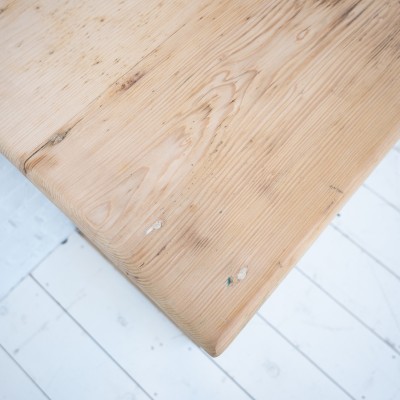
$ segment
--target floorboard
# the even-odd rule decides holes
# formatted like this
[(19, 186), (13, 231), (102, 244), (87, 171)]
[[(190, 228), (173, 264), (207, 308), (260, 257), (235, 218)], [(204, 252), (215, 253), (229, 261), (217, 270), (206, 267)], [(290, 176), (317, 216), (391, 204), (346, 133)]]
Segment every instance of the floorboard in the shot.
[(63, 240), (75, 230), (74, 225), (36, 188), (10, 163), (0, 153), (0, 278), (0, 300), (16, 285)]
[(312, 282), (323, 290), (335, 301), (374, 332), (377, 336), (400, 354), (400, 281), (354, 244), (348, 240), (339, 232), (329, 226), (326, 231), (303, 258), (298, 265), (299, 270), (307, 276)]
[(26, 372), (21, 367), (12, 356), (7, 353), (1, 345), (0, 348), (0, 399), (5, 400), (27, 399), (32, 400), (49, 400), (49, 397), (43, 392)]
[(259, 313), (286, 338), (324, 371), (354, 399), (393, 399), (399, 393), (400, 383), (398, 378), (400, 373), (400, 358), (396, 352), (387, 346), (355, 319), (295, 269), (277, 289), (274, 294), (262, 307)]
[(400, 212), (400, 154), (394, 149), (389, 152), (385, 158), (378, 166), (366, 181), (364, 186), (371, 190), (375, 194), (385, 200), (397, 210)]
[(376, 195), (362, 186), (353, 197), (333, 220), (332, 225), (339, 230), (347, 235), (352, 240), (377, 260), (383, 266), (389, 270), (400, 279), (400, 269), (399, 246), (394, 244), (400, 243), (400, 213), (388, 205), (386, 201)]
[(94, 342), (90, 336), (75, 323), (54, 300), (49, 297), (45, 292), (31, 277), (27, 277), (0, 305), (3, 310), (0, 320), (0, 341), (6, 350), (41, 388), (50, 398), (63, 399), (90, 399), (131, 398), (142, 400), (149, 398), (137, 384)]

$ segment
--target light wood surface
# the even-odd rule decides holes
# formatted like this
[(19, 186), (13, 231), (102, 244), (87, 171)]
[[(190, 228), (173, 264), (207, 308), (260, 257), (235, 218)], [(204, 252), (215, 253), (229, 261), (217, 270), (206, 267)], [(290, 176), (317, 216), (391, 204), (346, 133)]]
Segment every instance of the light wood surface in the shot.
[[(234, 2), (135, 2), (132, 9), (91, 2), (83, 9), (34, 4), (29, 7), (17, 1), (4, 6), (0, 18), (2, 60), (1, 111), (4, 121), (0, 134), (0, 150), (72, 219), (85, 235), (195, 341), (215, 356), (222, 352), (383, 155), (395, 143), (400, 127), (400, 4), (396, 1), (308, 1)], [(77, 61), (77, 53), (93, 63)], [(125, 56), (123, 66), (114, 61)]]

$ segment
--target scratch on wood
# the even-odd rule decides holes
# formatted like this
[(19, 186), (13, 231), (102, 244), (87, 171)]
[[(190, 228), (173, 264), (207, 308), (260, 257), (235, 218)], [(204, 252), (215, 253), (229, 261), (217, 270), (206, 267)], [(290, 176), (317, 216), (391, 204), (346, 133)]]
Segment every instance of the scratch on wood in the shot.
[(335, 203), (335, 201), (331, 201), (326, 208), (325, 207), (324, 213), (328, 212), (330, 209)]
[(342, 194), (343, 194), (343, 191), (337, 187), (332, 185), (328, 186), (330, 187), (330, 189), (334, 190), (339, 193)]
[(156, 257), (160, 255), (164, 250), (165, 252), (165, 250), (167, 246), (168, 245), (165, 245), (157, 252)]

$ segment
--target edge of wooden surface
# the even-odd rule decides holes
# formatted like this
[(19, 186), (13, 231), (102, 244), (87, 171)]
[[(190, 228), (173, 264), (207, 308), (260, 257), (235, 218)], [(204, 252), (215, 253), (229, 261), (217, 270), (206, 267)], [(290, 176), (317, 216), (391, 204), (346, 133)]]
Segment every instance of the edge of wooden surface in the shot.
[[(359, 170), (359, 174), (354, 176), (351, 186), (341, 198), (323, 217), (303, 239), (294, 250), (291, 259), (291, 263), (282, 268), (272, 268), (272, 275), (271, 279), (265, 281), (263, 285), (259, 290), (244, 306), (235, 316), (232, 320), (229, 325), (219, 331), (217, 335), (213, 335), (209, 337), (202, 337), (200, 340), (202, 348), (212, 357), (217, 357), (223, 353), (273, 292), (318, 237), (321, 232), (327, 227), (332, 219), (362, 184), (367, 177), (396, 143), (400, 138), (400, 124), (399, 127), (388, 133), (391, 139), (383, 142), (380, 148), (375, 149), (375, 153), (371, 159), (366, 160), (365, 168)], [(183, 327), (181, 323), (173, 318), (171, 314), (162, 307), (142, 289), (132, 277), (128, 276), (102, 251), (98, 247), (95, 242), (86, 235), (81, 229), (79, 232), (90, 241), (90, 242), (114, 267), (119, 272), (127, 279), (140, 289), (143, 294), (154, 304), (181, 330), (195, 343), (199, 343), (199, 337), (195, 336), (188, 330)], [(40, 190), (68, 216), (68, 210), (52, 196), (52, 191), (45, 188), (38, 184), (26, 174), (27, 178), (31, 180)]]
[[(213, 357), (217, 357), (222, 354), (246, 325), (251, 318), (255, 315), (258, 310), (278, 286), (279, 284), (294, 267), (335, 216), (358, 189), (400, 138), (400, 126), (388, 135), (392, 136), (392, 140), (382, 143), (382, 148), (378, 149), (372, 160), (367, 164), (365, 168), (359, 175), (354, 177), (351, 187), (336, 205), (330, 209), (330, 213), (325, 215), (321, 220), (298, 245), (292, 257), (292, 264), (282, 272), (272, 288), (262, 287), (246, 306), (242, 312), (237, 314), (236, 317), (228, 327), (221, 332), (217, 340), (210, 342), (209, 346), (203, 348)], [(265, 286), (268, 286), (269, 281), (265, 281)]]

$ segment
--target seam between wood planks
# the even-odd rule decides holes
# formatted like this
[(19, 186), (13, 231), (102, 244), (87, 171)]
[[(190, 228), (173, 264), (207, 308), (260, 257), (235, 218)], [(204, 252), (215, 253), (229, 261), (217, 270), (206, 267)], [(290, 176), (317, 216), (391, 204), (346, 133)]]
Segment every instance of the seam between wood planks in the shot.
[(400, 209), (395, 205), (388, 200), (383, 196), (370, 187), (369, 186), (368, 184), (363, 184), (363, 187), (367, 189), (370, 192), (381, 200), (386, 204), (396, 211), (396, 212), (400, 213)]
[(51, 400), (51, 399), (41, 386), (32, 378), (29, 374), (7, 350), (0, 342), (0, 349), (2, 349), (7, 355), (23, 373), (34, 385), (34, 386), (38, 388), (38, 389), (47, 399)]
[(42, 150), (49, 146), (60, 142), (65, 139), (70, 131), (91, 111), (92, 107), (122, 79), (130, 74), (136, 67), (159, 49), (177, 33), (187, 25), (186, 21), (170, 35), (162, 41), (159, 45), (139, 60), (126, 72), (120, 76), (97, 96), (85, 106), (66, 123), (63, 125), (67, 129), (60, 128), (55, 131), (44, 143), (40, 145), (27, 157), (20, 163), (23, 174), (27, 176), (27, 164), (29, 160)]
[(153, 398), (143, 387), (125, 368), (121, 366), (115, 358), (95, 339), (68, 311), (58, 300), (54, 298), (50, 292), (30, 273), (29, 275), (38, 286), (46, 293), (48, 297), (54, 301), (73, 322), (87, 335), (108, 357), (124, 374), (136, 384), (149, 399), (154, 400)]
[(215, 359), (210, 356), (205, 350), (198, 346), (200, 352), (220, 370), (233, 382), (252, 400), (256, 400), (256, 398), (254, 397), (240, 384), (220, 365), (215, 361)]
[[(41, 264), (45, 260), (55, 251), (57, 250), (59, 246), (63, 244), (63, 242), (67, 239), (72, 235), (73, 235), (76, 229), (70, 233), (59, 243), (58, 243), (50, 250), (28, 271), (13, 285), (1, 296), (0, 297), (0, 302), (1, 302), (7, 298), (9, 294), (11, 294), (26, 278), (28, 276), (36, 270)], [(60, 212), (62, 213), (61, 209)]]
[[(94, 337), (74, 316), (72, 316), (66, 308), (45, 288), (37, 278), (30, 273), (29, 275), (50, 298), (68, 315), (70, 319), (78, 325), (88, 336), (119, 368), (141, 389), (150, 399), (154, 400), (154, 399), (125, 368), (121, 366), (121, 365)], [(256, 399), (240, 384), (221, 367), (208, 356), (205, 351), (204, 351), (197, 346), (201, 354), (217, 367), (246, 395), (252, 400)]]
[(321, 291), (332, 300), (341, 308), (345, 311), (357, 321), (371, 333), (377, 338), (390, 348), (390, 350), (394, 351), (396, 354), (400, 355), (400, 351), (396, 348), (390, 342), (386, 340), (379, 334), (375, 330), (349, 309), (331, 294), (321, 285), (315, 281), (306, 273), (297, 266), (294, 269), (312, 283), (315, 287)]
[(333, 223), (331, 223), (330, 226), (342, 235), (352, 243), (365, 254), (368, 256), (388, 272), (394, 277), (400, 281), (400, 276), (399, 276), (394, 272), (383, 262), (367, 250), (355, 240), (345, 232), (338, 227)]
[(306, 359), (330, 381), (335, 385), (346, 395), (353, 400), (357, 399), (354, 397), (334, 379), (325, 371), (310, 357), (297, 346), (292, 342), (277, 328), (273, 325), (264, 317), (259, 313), (256, 315), (260, 318), (272, 329), (285, 341), (289, 344)]

